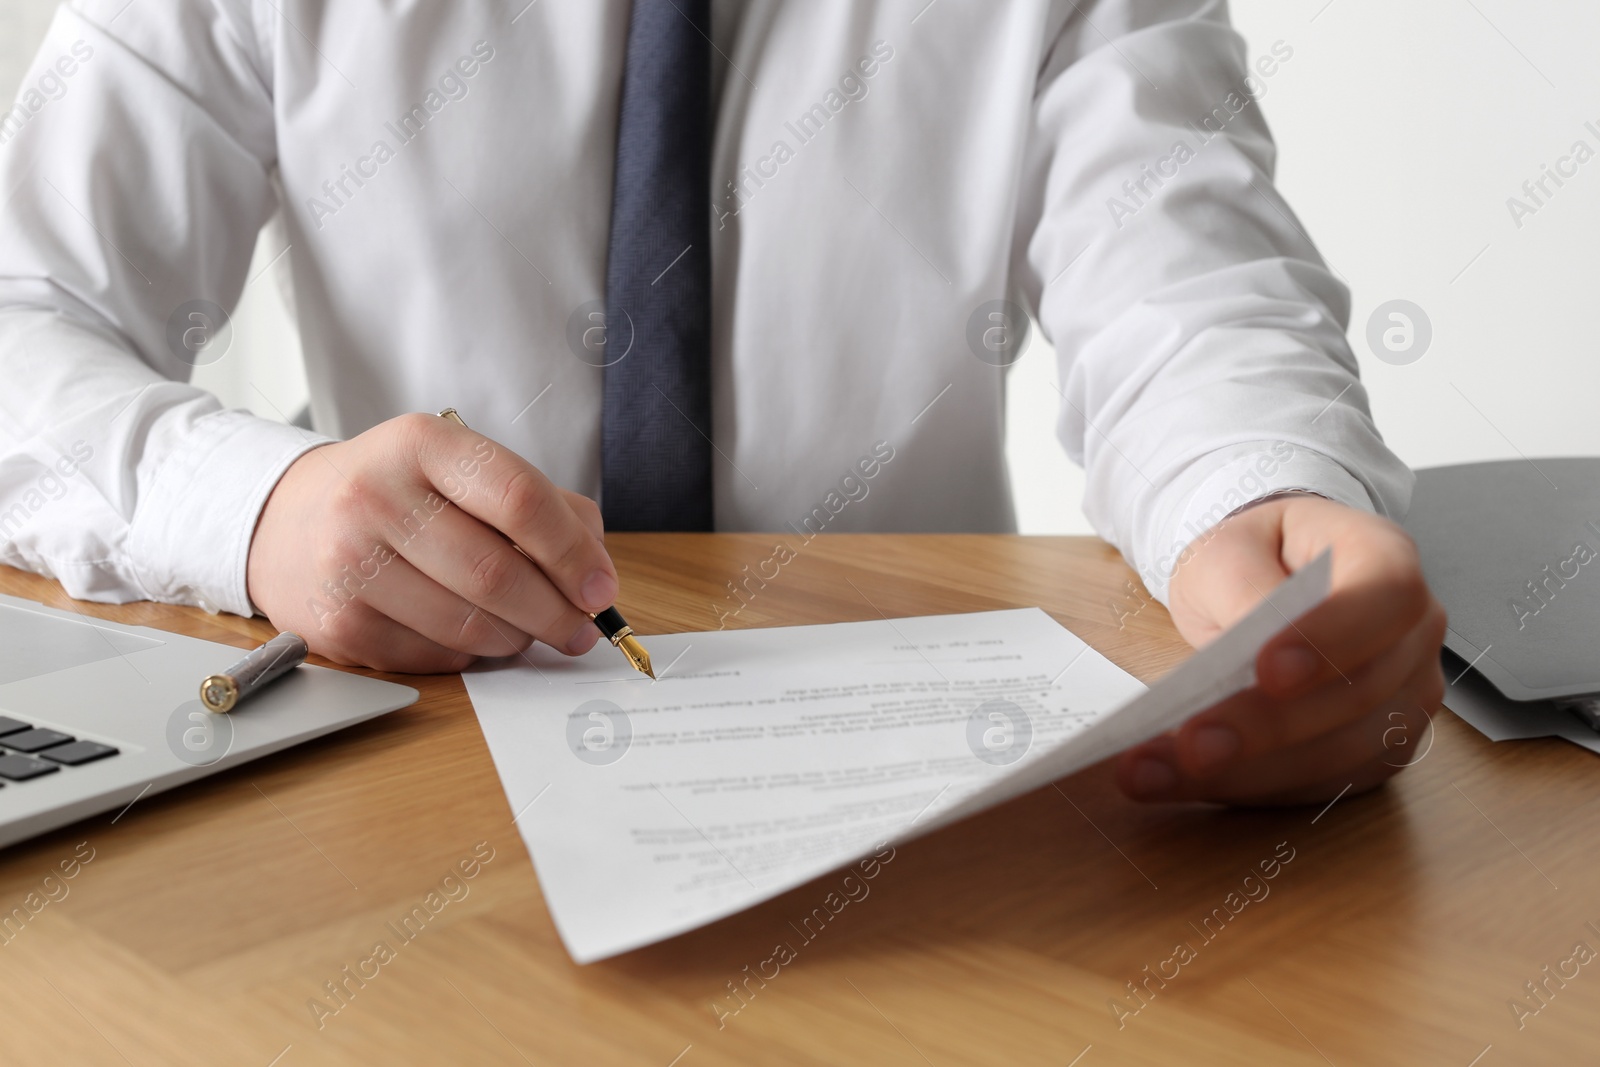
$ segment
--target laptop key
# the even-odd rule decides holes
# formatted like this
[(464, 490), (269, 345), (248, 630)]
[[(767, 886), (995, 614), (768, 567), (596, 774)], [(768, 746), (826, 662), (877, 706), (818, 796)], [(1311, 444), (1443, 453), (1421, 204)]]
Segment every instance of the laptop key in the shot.
[(32, 728), (30, 724), (4, 715), (0, 715), (0, 735), (9, 734)]
[(70, 735), (44, 728), (32, 728), (19, 732), (0, 735), (0, 743), (9, 748), (24, 752), (36, 752), (45, 748), (76, 740)]
[(79, 740), (70, 743), (59, 745), (44, 750), (38, 753), (43, 758), (57, 763), (76, 766), (118, 754), (120, 749), (90, 741)]
[(16, 781), (22, 781), (60, 770), (59, 765), (30, 757), (16, 754), (8, 754), (0, 757), (0, 778)]

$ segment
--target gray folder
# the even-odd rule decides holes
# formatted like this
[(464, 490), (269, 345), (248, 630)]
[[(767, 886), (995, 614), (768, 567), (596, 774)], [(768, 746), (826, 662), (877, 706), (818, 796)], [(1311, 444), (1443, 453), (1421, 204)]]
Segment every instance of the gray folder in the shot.
[(1509, 460), (1418, 470), (1415, 494), (1405, 525), (1417, 542), (1426, 578), (1450, 616), (1446, 645), (1512, 700), (1529, 701), (1600, 692), (1600, 458), (1571, 457)]

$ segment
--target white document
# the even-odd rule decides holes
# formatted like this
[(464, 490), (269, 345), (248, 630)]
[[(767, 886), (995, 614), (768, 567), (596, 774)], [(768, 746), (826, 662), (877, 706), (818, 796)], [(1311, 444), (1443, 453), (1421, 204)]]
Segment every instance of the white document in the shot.
[(542, 646), (465, 674), (466, 684), (559, 933), (574, 960), (584, 964), (673, 936), (754, 905), (838, 867), (1081, 769), (1165, 730), (1254, 681), (1254, 657), (1267, 639), (1327, 596), (1331, 558), (1326, 554), (1284, 583), (1247, 618), (1149, 689), (1037, 609), (648, 637), (658, 680), (637, 675), (607, 642), (573, 660)]
[[(1542, 700), (1518, 701), (1505, 697), (1488, 678), (1473, 669), (1461, 669), (1457, 664), (1446, 664), (1446, 677), (1455, 679), (1449, 682), (1444, 702), (1451, 711), (1493, 742), (1555, 736), (1600, 754), (1600, 734), (1560, 701), (1546, 699)], [(1414, 759), (1420, 759), (1432, 742), (1431, 730)]]

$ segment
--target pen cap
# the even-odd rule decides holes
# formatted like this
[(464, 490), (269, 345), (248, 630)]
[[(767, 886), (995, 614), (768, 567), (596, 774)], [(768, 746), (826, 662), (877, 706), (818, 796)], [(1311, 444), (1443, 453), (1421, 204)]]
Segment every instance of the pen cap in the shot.
[(283, 632), (249, 653), (219, 675), (210, 676), (202, 682), (200, 693), (203, 704), (213, 712), (226, 712), (259, 689), (304, 662), (308, 652), (306, 640), (291, 632)]

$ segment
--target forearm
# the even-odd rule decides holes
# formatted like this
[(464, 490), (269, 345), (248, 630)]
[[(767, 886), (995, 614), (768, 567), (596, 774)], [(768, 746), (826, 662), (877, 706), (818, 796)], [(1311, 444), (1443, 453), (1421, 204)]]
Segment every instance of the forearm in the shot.
[(1089, 474), (1085, 510), (1099, 532), (1120, 547), (1163, 601), (1172, 570), (1190, 542), (1249, 498), (1301, 487), (1360, 509), (1398, 515), (1409, 499), (1410, 475), (1376, 432), (1345, 336), (1349, 293), (1319, 255), (1272, 184), (1275, 149), (1257, 101), (1277, 67), (1292, 60), (1292, 47), (1269, 47), (1252, 57), (1225, 22), (1222, 5), (1193, 0), (1156, 9), (1104, 0), (1086, 14), (1114, 40), (1065, 30), (1044, 71), (1034, 116), (1035, 134), (1021, 223), (1018, 272), (1061, 359), (1061, 440)]
[(59, 579), (73, 597), (116, 602), (151, 598), (249, 614), (243, 570), (250, 532), (273, 483), (294, 458), (326, 439), (223, 408), (214, 396), (196, 387), (162, 378), (105, 335), (57, 312), (13, 308), (0, 313), (0, 378), (9, 384), (0, 405), (0, 561)]

